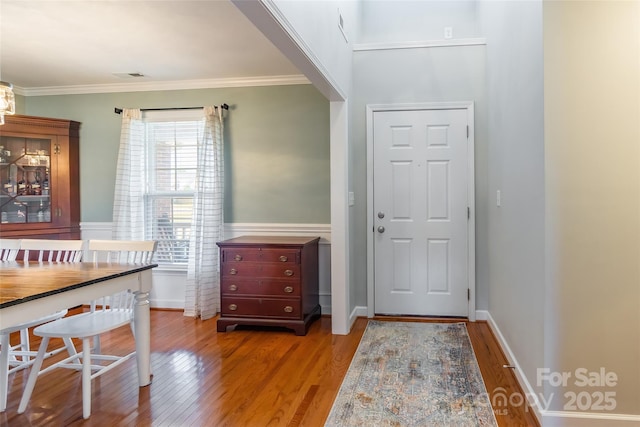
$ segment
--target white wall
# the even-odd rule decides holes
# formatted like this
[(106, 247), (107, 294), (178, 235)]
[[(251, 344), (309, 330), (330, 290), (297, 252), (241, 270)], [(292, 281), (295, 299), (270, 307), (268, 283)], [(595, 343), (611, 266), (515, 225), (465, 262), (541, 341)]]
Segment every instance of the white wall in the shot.
[[(487, 37), (487, 65), (489, 108), (489, 158), (490, 314), (490, 321), (505, 346), (526, 393), (539, 393), (544, 407), (536, 412), (544, 426), (640, 426), (640, 223), (640, 1), (602, 2), (571, 1), (481, 2), (482, 33)], [(617, 376), (616, 385), (594, 386), (577, 384), (577, 368), (599, 376), (602, 369)], [(539, 378), (538, 369), (568, 378), (560, 385)], [(496, 190), (502, 193), (502, 207), (493, 204)], [(612, 393), (604, 402), (597, 399), (604, 393)], [(598, 402), (612, 407), (598, 409)]]
[(487, 310), (488, 306), (487, 256), (488, 250), (486, 234), (487, 227), (486, 204), (487, 166), (486, 162), (487, 148), (487, 108), (485, 96), (485, 46), (456, 47), (405, 49), (387, 49), (379, 51), (360, 51), (354, 53), (354, 97), (352, 103), (352, 175), (355, 200), (351, 218), (352, 243), (354, 248), (354, 271), (352, 276), (353, 290), (352, 297), (358, 305), (367, 306), (367, 236), (371, 231), (367, 226), (367, 187), (366, 122), (365, 111), (367, 104), (415, 103), (457, 101), (473, 101), (475, 105), (476, 187), (476, 249), (477, 259), (476, 302), (479, 309)]
[[(470, 9), (465, 9), (454, 26), (454, 35), (478, 34), (487, 38), (486, 56), (478, 55), (477, 47), (455, 48), (457, 53), (408, 48), (403, 52), (358, 51), (354, 56), (354, 98), (348, 88), (349, 66), (340, 43), (331, 48), (335, 36), (328, 8), (334, 2), (263, 0), (295, 24), (294, 32), (319, 66), (304, 74), (331, 100), (350, 98), (351, 122), (346, 125), (351, 139), (349, 177), (357, 201), (348, 218), (353, 232), (339, 254), (354, 257), (347, 298), (350, 308), (364, 302), (366, 263), (364, 258), (366, 204), (363, 181), (366, 169), (362, 164), (364, 139), (363, 106), (367, 103), (449, 100), (455, 95), (467, 97), (485, 90), (476, 80), (486, 67), (486, 116), (478, 120), (485, 123), (485, 155), (477, 159), (488, 175), (475, 179), (480, 185), (478, 230), (486, 230), (486, 252), (479, 246), (478, 275), (486, 274), (489, 320), (501, 339), (526, 392), (553, 393), (566, 398), (562, 391), (537, 381), (538, 367), (561, 373), (583, 367), (594, 371), (605, 365), (621, 379), (616, 389), (616, 412), (612, 415), (563, 412), (563, 402), (554, 401), (550, 411), (538, 411), (544, 426), (640, 425), (640, 398), (640, 191), (640, 105), (639, 10), (638, 1), (584, 2), (502, 1), (485, 0), (478, 3), (479, 28), (469, 24)], [(430, 39), (453, 20), (429, 14), (428, 8), (440, 2), (412, 2), (407, 10), (385, 16), (384, 8), (399, 6), (400, 2), (361, 2), (362, 42), (380, 42), (387, 36), (397, 42), (406, 37)], [(450, 84), (467, 72), (466, 89)], [(440, 18), (420, 28), (420, 16)], [(502, 205), (497, 207), (495, 196), (500, 189)], [(413, 15), (409, 21), (401, 16), (409, 9)], [(484, 212), (487, 228), (479, 219)], [(290, 47), (291, 39), (280, 43)], [(239, 5), (253, 2), (234, 1)]]
[[(351, 45), (358, 30), (358, 2), (353, 1), (319, 0), (271, 0), (278, 10), (287, 20), (299, 38), (307, 47), (308, 51), (314, 55), (316, 64), (324, 69), (326, 76), (330, 77), (334, 86), (339, 87), (345, 98), (349, 95), (351, 80)], [(344, 35), (338, 26), (340, 16), (342, 16)]]
[[(581, 2), (544, 2), (545, 152), (547, 212), (547, 299), (545, 333), (545, 366), (552, 371), (574, 373), (579, 367), (598, 372), (602, 368), (617, 375), (618, 383), (611, 387), (578, 387), (572, 377), (565, 387), (553, 387), (545, 382), (545, 394), (556, 396), (551, 409), (564, 411), (564, 393), (615, 392), (615, 408), (606, 412), (589, 408), (583, 412), (603, 412), (608, 419), (593, 415), (588, 418), (598, 425), (640, 425), (640, 1)], [(548, 414), (548, 425), (563, 425), (555, 414)], [(636, 415), (622, 424), (625, 417), (612, 418), (612, 414)]]
[[(351, 101), (351, 153), (350, 172), (355, 199), (355, 204), (351, 211), (351, 236), (353, 259), (351, 298), (356, 306), (367, 306), (367, 223), (366, 104), (382, 104), (455, 101), (471, 101), (475, 102), (476, 192), (476, 303), (478, 309), (488, 309), (488, 286), (487, 201), (487, 155), (488, 149), (487, 126), (487, 109), (485, 89), (485, 45), (410, 48), (413, 42), (430, 40), (437, 36), (442, 43), (442, 28), (452, 22), (457, 22), (460, 33), (477, 36), (474, 2), (459, 2), (452, 6), (449, 2), (398, 2), (380, 1), (362, 3), (361, 39), (354, 53), (354, 66), (353, 97)], [(388, 43), (393, 43), (395, 48), (377, 48)], [(463, 18), (457, 14), (464, 10)], [(426, 21), (430, 22), (430, 26), (422, 25)], [(436, 35), (434, 28), (440, 29)]]
[[(544, 242), (545, 231), (544, 174), (542, 1), (498, 2), (489, 0), (480, 2), (481, 30), (487, 41), (487, 79), (489, 119), (488, 195), (490, 315), (512, 351), (520, 373), (533, 387), (533, 391), (538, 392), (541, 388), (534, 386), (537, 368), (543, 366), (544, 333), (545, 273)], [(497, 190), (501, 192), (501, 207), (496, 204)]]
[(476, 13), (477, 2), (462, 0), (451, 1), (443, 0), (417, 1), (411, 0), (375, 1), (365, 0), (361, 8), (361, 22), (358, 43), (397, 42), (402, 42), (422, 40), (433, 40), (444, 39), (444, 27), (451, 27), (454, 39), (479, 37), (479, 31)]
[[(349, 98), (351, 78), (351, 35), (358, 32), (359, 2), (340, 0), (257, 0), (253, 1), (239, 0), (231, 0), (235, 5), (308, 79), (329, 101), (343, 101)], [(342, 15), (344, 32), (337, 26)]]
[[(349, 120), (347, 102), (351, 93), (351, 43), (349, 33), (352, 27), (357, 34), (359, 2), (347, 1), (316, 1), (264, 0), (253, 1), (231, 0), (258, 29), (296, 65), (315, 87), (330, 100), (331, 164), (331, 224), (335, 239), (332, 251), (332, 331), (336, 334), (347, 334), (355, 320), (349, 295), (350, 282), (349, 271), (351, 266), (348, 215), (348, 144)], [(342, 14), (345, 32), (338, 27), (340, 13)]]

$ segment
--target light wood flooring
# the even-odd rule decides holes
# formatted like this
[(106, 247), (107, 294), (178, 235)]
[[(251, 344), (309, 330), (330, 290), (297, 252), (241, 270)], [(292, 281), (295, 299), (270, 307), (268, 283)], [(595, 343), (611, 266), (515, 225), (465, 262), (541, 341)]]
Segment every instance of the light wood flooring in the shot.
[[(291, 426), (323, 426), (350, 362), (366, 326), (367, 319), (359, 318), (348, 336), (331, 335), (331, 318), (325, 316), (312, 324), (307, 335), (302, 338), (287, 330), (239, 328), (227, 333), (217, 333), (215, 320), (203, 321), (182, 316), (182, 312), (152, 310), (152, 366), (154, 374), (152, 385), (141, 389), (137, 385), (134, 359), (93, 381), (92, 415), (88, 421), (82, 419), (80, 374), (76, 372), (58, 369), (39, 377), (27, 411), (19, 416), (16, 411), (28, 372), (20, 372), (9, 377), (9, 400), (6, 412), (0, 414), (0, 426), (219, 426), (240, 427)], [(504, 367), (505, 359), (486, 321), (467, 324), (469, 333), (489, 395), (496, 391), (508, 395), (521, 392), (510, 369)], [(499, 426), (538, 426), (530, 410), (519, 407), (496, 408)], [(125, 327), (103, 339), (103, 348), (116, 352), (133, 348), (132, 336)]]

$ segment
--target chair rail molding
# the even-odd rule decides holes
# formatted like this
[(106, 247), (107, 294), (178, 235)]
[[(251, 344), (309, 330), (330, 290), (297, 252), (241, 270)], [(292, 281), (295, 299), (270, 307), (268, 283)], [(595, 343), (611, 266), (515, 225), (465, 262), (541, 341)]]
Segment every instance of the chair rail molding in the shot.
[[(319, 292), (322, 314), (331, 314), (331, 224), (300, 224), (278, 223), (224, 223), (224, 239), (238, 237), (242, 235), (269, 236), (283, 235), (288, 236), (319, 236)], [(184, 309), (184, 295), (186, 284), (186, 268), (154, 268), (153, 273), (153, 283), (150, 295), (151, 308)], [(82, 240), (97, 239), (112, 239), (112, 222), (80, 222)]]

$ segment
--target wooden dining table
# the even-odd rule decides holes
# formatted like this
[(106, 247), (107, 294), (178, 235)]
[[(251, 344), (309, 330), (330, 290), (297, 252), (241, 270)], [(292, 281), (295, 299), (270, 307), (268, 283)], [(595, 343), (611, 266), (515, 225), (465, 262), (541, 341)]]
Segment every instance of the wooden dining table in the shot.
[(138, 376), (140, 388), (151, 384), (150, 353), (150, 308), (149, 297), (152, 281), (152, 270), (158, 264), (115, 264), (103, 262), (83, 262), (79, 263), (0, 261), (0, 330), (47, 315), (56, 311), (88, 303), (92, 300), (128, 289), (135, 293), (134, 318), (135, 343)]

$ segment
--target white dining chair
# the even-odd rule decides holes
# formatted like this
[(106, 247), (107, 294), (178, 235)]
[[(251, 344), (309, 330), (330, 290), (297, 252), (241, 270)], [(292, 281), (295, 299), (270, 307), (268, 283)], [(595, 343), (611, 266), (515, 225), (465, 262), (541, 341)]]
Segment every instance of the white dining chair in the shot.
[[(18, 325), (0, 330), (0, 413), (6, 410), (8, 387), (8, 378), (10, 374), (26, 368), (35, 363), (36, 352), (30, 348), (29, 329), (37, 326), (64, 317), (67, 313), (66, 309)], [(24, 250), (24, 259), (27, 260), (35, 252), (40, 262), (44, 260), (51, 262), (81, 262), (83, 240), (55, 240), (33, 239), (0, 239), (0, 252), (2, 261), (11, 261), (16, 260), (19, 250)], [(64, 340), (65, 346), (48, 351), (45, 347), (43, 354), (44, 359), (59, 353), (65, 349), (69, 350), (73, 345), (71, 340)], [(12, 333), (20, 333), (19, 343), (11, 345), (10, 338)]]
[[(19, 370), (22, 365), (22, 358), (27, 356), (20, 356), (19, 360), (13, 352), (21, 349), (22, 340), (18, 345), (10, 346), (10, 335), (16, 328), (8, 328), (4, 330), (0, 330), (0, 412), (5, 411), (6, 409), (8, 385), (8, 375), (13, 372)], [(0, 261), (15, 261), (17, 257), (20, 247), (20, 239), (0, 239)]]
[(81, 240), (58, 240), (36, 239), (21, 239), (21, 248), (24, 252), (23, 257), (24, 261), (30, 260), (33, 253), (37, 253), (37, 261), (42, 262), (80, 262), (83, 255), (83, 246), (84, 242)]
[[(133, 306), (135, 298), (134, 293), (126, 291), (90, 303), (90, 311), (56, 320), (38, 327), (34, 329), (34, 334), (43, 338), (30, 374), (17, 413), (24, 412), (33, 391), (38, 376), (56, 368), (68, 368), (82, 371), (82, 384), (83, 418), (88, 419), (91, 413), (91, 380), (105, 373), (135, 356), (135, 350), (125, 355), (111, 355), (102, 353), (98, 337), (102, 334), (128, 325), (133, 333)], [(124, 241), (90, 240), (88, 244), (88, 250), (95, 262), (130, 263), (150, 263), (158, 243), (154, 241)], [(41, 370), (47, 345), (50, 339), (55, 337), (66, 339), (77, 338), (82, 340), (82, 352), (69, 351), (69, 357)], [(90, 346), (94, 338), (94, 347)]]
[(12, 261), (16, 260), (18, 253), (20, 249), (20, 245), (21, 239), (0, 239), (0, 261)]

